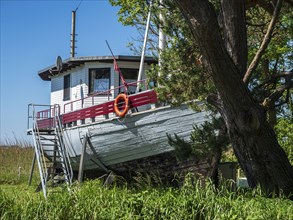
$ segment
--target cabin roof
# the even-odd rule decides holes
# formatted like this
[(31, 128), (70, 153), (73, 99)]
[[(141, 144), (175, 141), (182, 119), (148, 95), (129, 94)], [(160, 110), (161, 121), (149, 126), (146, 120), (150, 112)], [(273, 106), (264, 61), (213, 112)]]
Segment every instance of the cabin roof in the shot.
[[(113, 57), (111, 56), (91, 56), (89, 57), (79, 57), (69, 58), (63, 61), (62, 62), (62, 69), (59, 71), (57, 67), (57, 64), (52, 65), (46, 68), (39, 71), (38, 74), (41, 78), (42, 79), (46, 81), (51, 81), (51, 77), (60, 73), (62, 73), (88, 62), (93, 62), (100, 61), (104, 63), (113, 63)], [(140, 62), (141, 57), (139, 56), (131, 56), (119, 55), (114, 58), (118, 61), (139, 62)], [(149, 64), (157, 63), (157, 59), (156, 61), (153, 57), (145, 57), (145, 62)]]

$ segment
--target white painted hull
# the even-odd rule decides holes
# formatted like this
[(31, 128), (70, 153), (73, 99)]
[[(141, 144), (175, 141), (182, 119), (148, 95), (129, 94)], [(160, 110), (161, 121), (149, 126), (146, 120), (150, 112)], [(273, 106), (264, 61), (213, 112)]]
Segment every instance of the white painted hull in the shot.
[(111, 119), (89, 124), (64, 129), (64, 134), (66, 146), (69, 152), (73, 169), (78, 171), (79, 163), (79, 159), (81, 155), (84, 135), (87, 134), (96, 154), (87, 146), (87, 156), (85, 160), (85, 170), (94, 169), (102, 169), (96, 164), (95, 158), (107, 167), (120, 163), (148, 157), (172, 151), (174, 150), (168, 143), (167, 134), (173, 135), (175, 134), (188, 141), (194, 124), (200, 125), (209, 119), (207, 112), (195, 112), (184, 105), (175, 108), (168, 106), (131, 114), (126, 116), (126, 118), (122, 121), (118, 118)]

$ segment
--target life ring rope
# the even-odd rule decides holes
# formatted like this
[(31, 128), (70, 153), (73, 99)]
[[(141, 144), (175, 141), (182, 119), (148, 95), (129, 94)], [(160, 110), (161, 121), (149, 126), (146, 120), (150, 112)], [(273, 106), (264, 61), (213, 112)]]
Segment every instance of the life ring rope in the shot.
[[(120, 117), (124, 117), (127, 113), (129, 109), (129, 100), (128, 96), (127, 96), (124, 94), (119, 94), (114, 101), (114, 110), (117, 116), (118, 115)], [(124, 108), (122, 112), (119, 108), (119, 104), (120, 106), (123, 101), (124, 103)]]

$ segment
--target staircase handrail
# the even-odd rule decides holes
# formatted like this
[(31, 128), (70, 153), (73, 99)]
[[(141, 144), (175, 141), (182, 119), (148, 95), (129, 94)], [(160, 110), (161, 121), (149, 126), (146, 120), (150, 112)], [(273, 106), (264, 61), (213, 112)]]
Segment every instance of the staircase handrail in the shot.
[(60, 107), (59, 105), (55, 105), (54, 107), (55, 119), (56, 133), (58, 137), (59, 141), (60, 147), (64, 154), (63, 160), (65, 167), (66, 173), (67, 171), (66, 176), (67, 174), (69, 178), (68, 181), (69, 181), (68, 184), (70, 184), (72, 183), (73, 173), (72, 167), (71, 165), (70, 158), (67, 147), (66, 146), (63, 139), (64, 135), (64, 132), (62, 128), (62, 125), (60, 117)]
[(45, 180), (48, 178), (47, 173), (47, 167), (45, 162), (44, 164), (45, 159), (46, 161), (43, 149), (41, 146), (41, 144), (40, 135), (35, 135), (40, 133), (39, 132), (39, 131), (36, 118), (37, 118), (35, 114), (36, 114), (34, 105), (32, 103), (32, 119), (33, 127), (32, 132), (35, 149), (35, 152), (38, 154), (42, 154), (37, 156), (37, 159), (39, 170), (41, 181), (44, 196), (46, 199), (46, 184)]

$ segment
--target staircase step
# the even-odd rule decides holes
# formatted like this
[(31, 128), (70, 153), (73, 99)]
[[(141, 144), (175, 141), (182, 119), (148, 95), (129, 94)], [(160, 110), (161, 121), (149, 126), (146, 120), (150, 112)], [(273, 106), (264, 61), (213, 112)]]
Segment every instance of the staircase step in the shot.
[(48, 146), (51, 147), (49, 146), (54, 147), (56, 146), (53, 144), (42, 144), (43, 148), (44, 146)]
[[(56, 126), (55, 130), (41, 130), (35, 129), (31, 130), (32, 135), (33, 134), (35, 146), (35, 151), (37, 156), (39, 167), (42, 171), (41, 172), (42, 186), (45, 197), (46, 197), (46, 190), (48, 181), (56, 181), (55, 178), (61, 178), (57, 181), (65, 182), (67, 186), (71, 184), (72, 172), (69, 156), (66, 153), (65, 146), (63, 138), (63, 134), (62, 125), (58, 116), (55, 116)], [(56, 172), (56, 169), (62, 170), (62, 175), (60, 175), (60, 172)], [(42, 153), (44, 151), (46, 158), (44, 160)]]

